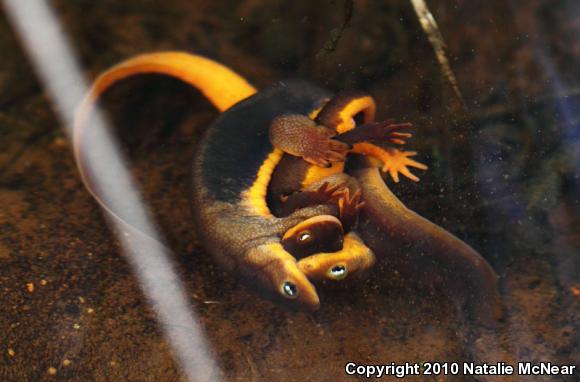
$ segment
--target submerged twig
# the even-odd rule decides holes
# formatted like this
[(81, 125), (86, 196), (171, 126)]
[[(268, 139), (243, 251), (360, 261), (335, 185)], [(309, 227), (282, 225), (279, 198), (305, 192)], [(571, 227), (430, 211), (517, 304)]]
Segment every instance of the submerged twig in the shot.
[(330, 39), (325, 43), (322, 49), (317, 53), (316, 58), (319, 59), (328, 54), (335, 51), (339, 41), (342, 37), (344, 30), (349, 26), (352, 19), (354, 9), (353, 0), (345, 0), (343, 12), (344, 12), (342, 25), (338, 28), (332, 29)]
[(428, 38), (434, 50), (437, 59), (441, 68), (442, 74), (451, 86), (456, 96), (465, 110), (467, 110), (467, 107), (456, 78), (451, 68), (445, 51), (446, 45), (435, 20), (427, 5), (424, 0), (410, 0), (419, 19), (421, 26)]

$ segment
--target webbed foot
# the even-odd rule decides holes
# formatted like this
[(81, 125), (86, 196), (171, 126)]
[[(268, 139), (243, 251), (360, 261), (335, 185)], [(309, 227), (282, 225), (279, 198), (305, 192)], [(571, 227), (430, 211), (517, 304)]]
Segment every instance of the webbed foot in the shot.
[(309, 135), (303, 138), (305, 139), (302, 157), (307, 163), (321, 167), (330, 167), (333, 162), (344, 162), (349, 151), (352, 147), (351, 145), (334, 139), (335, 133), (325, 128), (321, 128), (320, 130), (312, 130)]
[(295, 211), (309, 206), (326, 204), (330, 202), (339, 200), (343, 195), (344, 189), (347, 187), (346, 184), (337, 182), (333, 183), (329, 182), (324, 182), (319, 186), (312, 190), (307, 189), (296, 192), (286, 196), (280, 196), (281, 203), (276, 207), (276, 212), (277, 216), (286, 216)]
[(346, 183), (335, 182), (333, 183), (325, 181), (316, 189), (312, 193), (312, 198), (317, 199), (318, 203), (311, 203), (314, 204), (320, 204), (334, 199), (338, 199), (347, 188)]

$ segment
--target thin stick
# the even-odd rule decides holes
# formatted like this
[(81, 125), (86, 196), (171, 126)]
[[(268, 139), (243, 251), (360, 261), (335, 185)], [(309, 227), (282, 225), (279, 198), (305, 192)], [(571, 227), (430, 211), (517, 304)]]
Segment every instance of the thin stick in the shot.
[(421, 26), (428, 38), (433, 48), (436, 57), (441, 68), (442, 74), (451, 86), (457, 98), (460, 102), (464, 110), (467, 111), (467, 106), (459, 87), (458, 82), (451, 68), (445, 51), (446, 45), (436, 22), (424, 0), (410, 0), (419, 19)]

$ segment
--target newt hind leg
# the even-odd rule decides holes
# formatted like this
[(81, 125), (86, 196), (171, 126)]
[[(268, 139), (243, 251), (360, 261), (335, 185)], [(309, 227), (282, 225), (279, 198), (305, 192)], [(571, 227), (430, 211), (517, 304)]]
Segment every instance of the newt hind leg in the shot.
[(355, 144), (352, 152), (372, 157), (382, 162), (382, 172), (388, 172), (395, 183), (399, 183), (399, 173), (416, 182), (420, 179), (410, 171), (410, 167), (416, 168), (422, 170), (427, 170), (429, 167), (410, 158), (418, 153), (414, 151), (404, 151), (394, 148), (389, 147), (385, 148), (371, 143), (366, 142)]
[(275, 212), (277, 216), (287, 216), (296, 210), (315, 205), (327, 204), (327, 203), (335, 201), (339, 198), (345, 186), (342, 184), (332, 184), (328, 182), (323, 182), (320, 186), (310, 187), (293, 193), (289, 195), (284, 195), (280, 196), (280, 200), (275, 207)]

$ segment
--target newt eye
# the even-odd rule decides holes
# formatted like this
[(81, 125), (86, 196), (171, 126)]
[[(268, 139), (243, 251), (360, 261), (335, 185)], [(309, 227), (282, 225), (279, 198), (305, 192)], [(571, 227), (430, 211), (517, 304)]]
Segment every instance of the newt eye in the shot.
[(339, 280), (343, 279), (347, 276), (348, 272), (346, 266), (342, 265), (338, 264), (340, 265), (336, 265), (329, 269), (328, 273), (329, 277), (330, 277), (336, 280)]
[(289, 281), (286, 281), (282, 284), (281, 289), (282, 291), (286, 298), (296, 298), (298, 294), (298, 291), (297, 286), (293, 283)]
[(306, 244), (312, 241), (314, 237), (313, 235), (310, 231), (306, 230), (304, 231), (302, 231), (298, 236), (298, 241), (302, 244)]
[(341, 249), (343, 245), (344, 230), (339, 219), (331, 215), (318, 215), (303, 221), (299, 223), (285, 232), (281, 239), (281, 243), (284, 249), (296, 258), (303, 258), (316, 253), (327, 252), (335, 252)]

